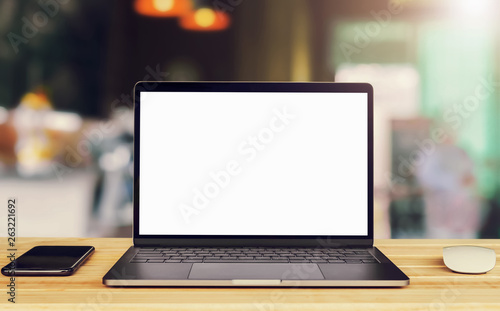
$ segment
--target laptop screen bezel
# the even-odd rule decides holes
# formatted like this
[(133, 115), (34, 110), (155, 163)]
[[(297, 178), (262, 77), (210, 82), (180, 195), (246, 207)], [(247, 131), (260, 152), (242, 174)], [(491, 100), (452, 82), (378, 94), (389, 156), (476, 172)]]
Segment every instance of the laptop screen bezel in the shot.
[[(149, 82), (138, 82), (134, 88), (134, 182), (133, 203), (134, 207), (133, 240), (135, 246), (167, 245), (178, 246), (269, 246), (292, 247), (335, 247), (348, 245), (373, 246), (373, 87), (367, 83), (299, 82)], [(140, 130), (141, 92), (265, 92), (274, 93), (279, 92), (292, 93), (296, 92), (305, 93), (316, 93), (320, 92), (337, 93), (367, 93), (367, 138), (368, 147), (367, 151), (368, 171), (367, 186), (367, 206), (368, 212), (367, 235), (359, 236), (292, 236), (244, 235), (226, 236), (202, 235), (143, 235), (139, 234), (140, 157)]]

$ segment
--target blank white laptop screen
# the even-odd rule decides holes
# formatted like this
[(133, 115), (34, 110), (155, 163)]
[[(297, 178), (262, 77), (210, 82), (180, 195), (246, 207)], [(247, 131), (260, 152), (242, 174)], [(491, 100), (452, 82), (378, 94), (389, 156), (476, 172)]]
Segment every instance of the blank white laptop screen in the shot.
[(366, 236), (368, 228), (368, 170), (367, 129), (368, 99), (366, 93), (293, 93), (141, 92), (140, 133), (140, 150), (139, 235), (261, 235), (324, 236), (328, 235), (347, 236)]

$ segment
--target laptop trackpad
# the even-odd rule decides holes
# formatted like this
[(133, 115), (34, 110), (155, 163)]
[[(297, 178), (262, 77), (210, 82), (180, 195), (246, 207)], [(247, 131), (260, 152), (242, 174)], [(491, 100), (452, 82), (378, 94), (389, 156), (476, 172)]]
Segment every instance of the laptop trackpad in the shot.
[(292, 280), (322, 280), (325, 278), (316, 264), (283, 264), (245, 263), (194, 263), (190, 272), (188, 279), (209, 280), (222, 280), (245, 279), (269, 279)]

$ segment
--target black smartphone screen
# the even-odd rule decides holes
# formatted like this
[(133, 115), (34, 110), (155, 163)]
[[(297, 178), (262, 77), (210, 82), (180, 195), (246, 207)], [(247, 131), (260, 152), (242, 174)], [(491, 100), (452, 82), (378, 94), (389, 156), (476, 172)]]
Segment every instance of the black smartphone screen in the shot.
[(1, 270), (4, 275), (62, 275), (69, 275), (77, 269), (94, 250), (94, 246), (36, 246), (19, 257), (13, 262), (7, 265)]

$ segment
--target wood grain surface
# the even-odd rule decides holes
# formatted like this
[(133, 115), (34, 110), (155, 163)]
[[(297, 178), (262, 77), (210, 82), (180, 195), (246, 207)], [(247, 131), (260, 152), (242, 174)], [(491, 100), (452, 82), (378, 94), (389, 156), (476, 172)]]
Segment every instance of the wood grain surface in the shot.
[[(116, 238), (17, 238), (17, 256), (37, 245), (94, 245), (97, 251), (74, 275), (66, 277), (16, 277), (16, 304), (8, 302), (8, 291), (9, 278), (1, 276), (3, 290), (0, 294), (0, 309), (6, 310), (17, 308), (35, 310), (132, 310), (136, 309), (149, 310), (248, 310), (263, 311), (286, 310), (482, 310), (500, 310), (500, 240), (377, 240), (375, 245), (410, 277), (410, 286), (402, 288), (110, 288), (102, 285), (102, 277), (132, 244), (132, 239)], [(478, 275), (466, 275), (454, 273), (445, 267), (442, 258), (442, 247), (462, 244), (486, 246), (495, 249), (497, 256), (497, 266), (489, 273)], [(8, 261), (7, 238), (3, 238), (0, 261), (3, 267)]]

